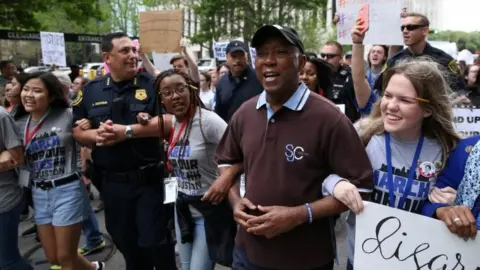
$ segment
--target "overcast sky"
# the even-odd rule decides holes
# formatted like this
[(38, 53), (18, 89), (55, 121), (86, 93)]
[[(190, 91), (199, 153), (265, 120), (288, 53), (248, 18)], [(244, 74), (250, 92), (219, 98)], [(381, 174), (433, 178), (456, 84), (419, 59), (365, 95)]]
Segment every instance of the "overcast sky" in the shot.
[(441, 10), (442, 23), (440, 24), (443, 29), (441, 30), (448, 30), (467, 31), (467, 32), (480, 30), (480, 0), (444, 0), (443, 7)]

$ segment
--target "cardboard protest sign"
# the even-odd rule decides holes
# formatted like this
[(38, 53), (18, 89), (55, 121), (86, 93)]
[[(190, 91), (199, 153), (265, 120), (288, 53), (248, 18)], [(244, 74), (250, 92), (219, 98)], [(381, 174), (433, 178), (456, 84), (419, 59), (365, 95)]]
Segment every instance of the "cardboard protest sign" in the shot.
[(139, 20), (140, 36), (140, 43), (143, 51), (149, 53), (154, 51), (157, 53), (168, 53), (179, 52), (181, 51), (180, 42), (183, 32), (183, 14), (181, 10), (166, 10), (168, 11), (144, 12), (140, 12)]

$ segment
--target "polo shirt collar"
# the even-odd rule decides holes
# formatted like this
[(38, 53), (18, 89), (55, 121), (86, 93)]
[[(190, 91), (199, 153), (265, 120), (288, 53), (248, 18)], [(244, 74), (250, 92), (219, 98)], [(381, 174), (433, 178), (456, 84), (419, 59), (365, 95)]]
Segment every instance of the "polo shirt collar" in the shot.
[[(308, 89), (304, 83), (301, 83), (295, 92), (283, 105), (283, 107), (285, 107), (293, 111), (298, 111), (302, 110), (310, 94), (310, 90)], [(266, 97), (266, 93), (265, 90), (264, 90), (259, 97), (256, 108), (257, 110), (267, 105)]]

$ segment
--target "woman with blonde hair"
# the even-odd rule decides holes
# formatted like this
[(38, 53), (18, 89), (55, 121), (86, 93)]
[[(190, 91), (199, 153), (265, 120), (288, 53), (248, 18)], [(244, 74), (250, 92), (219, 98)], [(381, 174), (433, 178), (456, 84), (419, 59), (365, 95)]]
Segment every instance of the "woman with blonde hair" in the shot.
[[(431, 190), (435, 184), (437, 175), (442, 170), (451, 150), (455, 148), (459, 138), (453, 126), (453, 117), (449, 95), (451, 91), (442, 73), (441, 67), (436, 63), (426, 58), (418, 58), (401, 61), (384, 73), (384, 96), (375, 104), (370, 116), (355, 125), (364, 144), (374, 171), (374, 187), (372, 191), (358, 189), (340, 176), (330, 176), (324, 184), (324, 192), (331, 194), (350, 208), (354, 213), (359, 214), (363, 209), (363, 202), (359, 192), (364, 193), (364, 198), (369, 197), (373, 202), (420, 214)], [(347, 269), (353, 269), (355, 226), (355, 215), (351, 213), (347, 219), (348, 235), (349, 258)], [(442, 190), (447, 198), (449, 193), (454, 192), (450, 187)]]

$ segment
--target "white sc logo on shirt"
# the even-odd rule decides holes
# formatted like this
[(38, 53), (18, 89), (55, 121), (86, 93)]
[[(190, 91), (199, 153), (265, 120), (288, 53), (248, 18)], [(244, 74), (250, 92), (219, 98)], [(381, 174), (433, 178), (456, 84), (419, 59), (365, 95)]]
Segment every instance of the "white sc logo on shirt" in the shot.
[(305, 152), (303, 147), (299, 146), (295, 146), (291, 144), (287, 144), (285, 148), (285, 152), (286, 160), (289, 162), (294, 162), (294, 161), (303, 159), (304, 156), (307, 155)]

